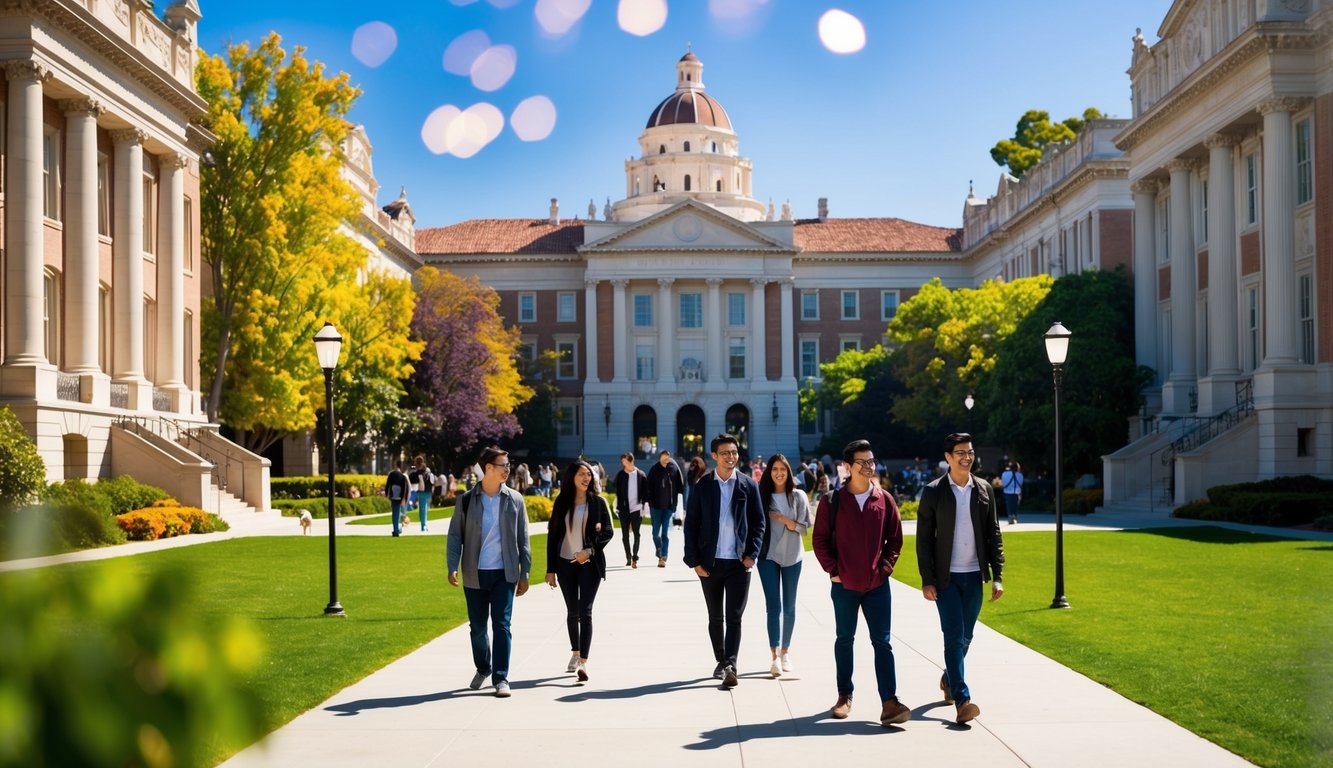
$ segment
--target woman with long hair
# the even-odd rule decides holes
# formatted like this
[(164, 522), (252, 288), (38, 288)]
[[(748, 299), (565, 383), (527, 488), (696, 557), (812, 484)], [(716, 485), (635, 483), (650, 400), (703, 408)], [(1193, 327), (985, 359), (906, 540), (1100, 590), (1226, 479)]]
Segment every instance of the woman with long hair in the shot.
[(561, 491), (553, 503), (552, 515), (548, 525), (546, 582), (551, 588), (560, 587), (567, 609), (567, 626), (571, 649), (571, 657), (566, 671), (575, 673), (579, 682), (588, 681), (587, 665), (592, 635), (592, 607), (601, 581), (606, 577), (606, 563), (603, 550), (614, 534), (608, 503), (601, 495), (591, 464), (578, 459), (567, 467), (560, 485)]
[(757, 566), (765, 597), (768, 639), (772, 655), (770, 674), (775, 678), (792, 669), (789, 653), (794, 625), (796, 596), (804, 552), (803, 537), (812, 524), (810, 508), (807, 496), (796, 488), (790, 463), (782, 454), (774, 454), (770, 458), (759, 483), (761, 502), (768, 516), (768, 520)]

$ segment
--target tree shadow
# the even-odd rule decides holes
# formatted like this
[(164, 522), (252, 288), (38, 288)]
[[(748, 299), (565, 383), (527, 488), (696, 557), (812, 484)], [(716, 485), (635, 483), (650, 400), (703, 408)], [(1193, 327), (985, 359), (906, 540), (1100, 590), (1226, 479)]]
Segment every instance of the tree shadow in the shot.
[(1258, 533), (1207, 525), (1189, 525), (1191, 526), (1148, 528), (1122, 531), (1123, 532), (1158, 536), (1200, 543), (1215, 544), (1244, 544), (1299, 540), (1273, 533)]

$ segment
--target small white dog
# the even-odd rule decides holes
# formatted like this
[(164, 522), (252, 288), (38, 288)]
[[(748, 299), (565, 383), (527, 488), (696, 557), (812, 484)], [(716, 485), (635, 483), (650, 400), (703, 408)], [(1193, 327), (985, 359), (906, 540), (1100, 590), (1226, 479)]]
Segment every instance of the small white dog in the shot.
[(312, 516), (309, 510), (301, 509), (299, 512), (299, 521), (302, 529), (303, 535), (308, 535), (312, 525)]

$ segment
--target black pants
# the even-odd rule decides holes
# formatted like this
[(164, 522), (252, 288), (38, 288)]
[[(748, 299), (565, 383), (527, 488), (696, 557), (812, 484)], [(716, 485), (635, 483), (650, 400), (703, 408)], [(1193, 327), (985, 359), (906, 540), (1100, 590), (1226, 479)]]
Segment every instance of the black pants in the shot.
[(557, 580), (567, 608), (567, 626), (571, 649), (576, 649), (582, 659), (588, 659), (592, 634), (592, 609), (600, 584), (596, 567), (591, 561), (582, 565), (561, 559), (556, 566)]
[(740, 560), (730, 559), (716, 559), (707, 577), (699, 577), (709, 615), (708, 630), (716, 661), (735, 666), (740, 645), (742, 618), (746, 606), (750, 584), (750, 572), (746, 570)]
[[(618, 514), (621, 530), (622, 542), (624, 546), (626, 561), (637, 562), (640, 543), (640, 532), (641, 514)], [(631, 549), (631, 534), (634, 542)]]

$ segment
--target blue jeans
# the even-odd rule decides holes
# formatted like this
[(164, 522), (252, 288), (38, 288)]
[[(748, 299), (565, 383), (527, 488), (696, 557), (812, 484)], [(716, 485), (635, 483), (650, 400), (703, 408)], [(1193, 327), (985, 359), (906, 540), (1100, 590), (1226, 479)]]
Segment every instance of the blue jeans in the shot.
[(1020, 497), (1018, 494), (1005, 493), (1003, 496), (1007, 515), (1010, 520), (1017, 520)]
[[(513, 602), (517, 584), (505, 581), (503, 569), (478, 569), (479, 588), (464, 588), (469, 623), (472, 652), (476, 669), (481, 674), (490, 674), (493, 683), (507, 680), (508, 676), (512, 638), (510, 623)], [(488, 620), (494, 632), (494, 643), (493, 652), (488, 634)]]
[(948, 586), (938, 590), (936, 604), (943, 636), (946, 680), (951, 695), (956, 702), (962, 702), (972, 698), (964, 676), (964, 660), (973, 637), (974, 628), (980, 612), (983, 598), (982, 574), (978, 572), (950, 573)]
[(650, 507), (651, 514), (652, 538), (658, 558), (664, 559), (668, 557), (669, 535), (672, 520), (675, 510), (655, 507)]
[(874, 656), (874, 664), (881, 703), (896, 697), (896, 670), (890, 638), (891, 612), (890, 582), (886, 581), (877, 588), (863, 592), (845, 589), (840, 582), (830, 584), (835, 617), (835, 645), (834, 649), (838, 694), (850, 696), (853, 692), (853, 646), (858, 620), (858, 611), (865, 616)]
[(401, 501), (391, 501), (393, 535), (396, 536), (400, 535), (401, 529), (401, 523), (403, 512), (403, 505)]
[[(784, 567), (769, 559), (765, 558), (758, 561), (757, 566), (761, 583), (765, 596), (769, 645), (771, 649), (786, 649), (790, 647), (796, 612), (796, 593), (801, 571), (802, 562), (798, 561), (793, 565)], [(781, 630), (779, 643), (779, 626), (781, 622)]]
[(417, 494), (419, 520), (421, 531), (427, 530), (427, 524), (431, 495), (430, 491), (422, 491)]

